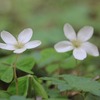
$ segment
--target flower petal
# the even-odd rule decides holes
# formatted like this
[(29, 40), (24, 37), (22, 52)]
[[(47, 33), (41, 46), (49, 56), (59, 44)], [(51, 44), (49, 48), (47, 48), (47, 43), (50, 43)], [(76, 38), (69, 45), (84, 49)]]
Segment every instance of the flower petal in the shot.
[(6, 44), (2, 43), (0, 43), (0, 47), (1, 49), (5, 48)]
[(57, 45), (56, 43), (54, 47), (57, 52), (65, 52), (69, 51), (73, 49), (73, 47), (71, 43), (72, 42), (66, 41), (60, 41), (62, 42), (58, 42)]
[(85, 50), (86, 50), (87, 53), (93, 56), (99, 56), (99, 52), (97, 47), (93, 44), (89, 42), (86, 42), (82, 44), (82, 48)]
[(15, 53), (19, 54), (24, 52), (26, 49), (27, 48), (20, 48), (22, 49), (18, 49), (14, 50), (14, 54)]
[(13, 45), (9, 44), (0, 43), (0, 47), (1, 49), (10, 50), (15, 50), (15, 47)]
[(3, 45), (2, 49), (9, 50), (15, 50), (15, 47), (12, 45), (8, 44), (4, 46)]
[(90, 39), (92, 37), (93, 33), (93, 27), (89, 26), (87, 26), (83, 27), (83, 28), (79, 30), (77, 37), (78, 39), (82, 41), (86, 41)]
[(66, 37), (70, 40), (76, 40), (76, 34), (73, 28), (70, 24), (65, 24), (64, 27), (64, 33)]
[(27, 43), (31, 38), (33, 33), (32, 29), (28, 28), (26, 29), (24, 29), (18, 36), (18, 41), (23, 43)]
[(2, 31), (1, 33), (1, 37), (4, 42), (8, 44), (15, 44), (17, 42), (14, 36), (8, 32), (6, 31)]
[(25, 44), (25, 46), (27, 49), (31, 49), (36, 47), (40, 45), (41, 43), (41, 41), (37, 40), (33, 40), (35, 41), (31, 41)]
[(87, 56), (87, 55), (84, 49), (79, 48), (75, 48), (73, 51), (73, 54), (76, 59), (81, 60), (85, 59)]

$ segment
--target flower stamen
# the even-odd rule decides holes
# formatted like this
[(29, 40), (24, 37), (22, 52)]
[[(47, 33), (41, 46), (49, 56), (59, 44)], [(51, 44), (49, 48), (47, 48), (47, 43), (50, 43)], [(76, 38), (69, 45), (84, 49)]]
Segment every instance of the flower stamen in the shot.
[(16, 47), (14, 48), (20, 49), (24, 47), (24, 44), (20, 42), (16, 42), (18, 43), (14, 45)]
[(72, 43), (75, 48), (79, 48), (81, 46), (81, 42), (78, 40), (73, 40)]

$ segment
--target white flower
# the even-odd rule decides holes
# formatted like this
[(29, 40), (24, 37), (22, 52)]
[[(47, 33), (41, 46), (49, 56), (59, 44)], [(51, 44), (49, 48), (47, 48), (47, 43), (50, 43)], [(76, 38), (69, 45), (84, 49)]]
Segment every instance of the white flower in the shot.
[(77, 34), (77, 36), (72, 26), (68, 24), (65, 24), (64, 27), (64, 33), (66, 37), (66, 39), (67, 37), (69, 41), (62, 41), (56, 44), (54, 47), (57, 52), (66, 52), (72, 50), (73, 50), (73, 55), (76, 59), (81, 60), (85, 59), (87, 56), (87, 54), (89, 54), (93, 56), (99, 56), (99, 52), (97, 47), (93, 44), (87, 41), (88, 40), (92, 37), (93, 33), (93, 27), (89, 26), (85, 26), (81, 29), (79, 31)]
[(18, 39), (16, 39), (13, 35), (6, 31), (2, 31), (1, 33), (1, 36), (2, 40), (7, 44), (1, 43), (0, 44), (0, 48), (8, 50), (12, 50), (15, 52), (13, 53), (18, 53), (18, 54), (23, 52), (27, 49), (31, 49), (36, 47), (40, 45), (41, 43), (41, 41), (37, 40), (32, 41), (28, 41), (31, 39), (33, 33), (32, 29), (28, 28), (26, 29), (25, 29), (18, 35)]

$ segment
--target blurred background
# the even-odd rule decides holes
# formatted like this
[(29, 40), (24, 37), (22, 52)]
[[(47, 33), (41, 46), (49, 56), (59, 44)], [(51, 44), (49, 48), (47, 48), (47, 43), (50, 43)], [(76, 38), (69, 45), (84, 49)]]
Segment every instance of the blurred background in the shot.
[[(54, 44), (62, 40), (64, 40), (66, 39), (64, 35), (63, 28), (64, 24), (67, 23), (71, 24), (74, 28), (76, 32), (81, 28), (86, 25), (89, 25), (94, 27), (94, 34), (92, 38), (89, 40), (93, 43), (98, 46), (99, 50), (100, 48), (100, 0), (0, 0), (0, 31), (4, 30), (8, 31), (14, 35), (15, 36), (17, 36), (23, 29), (28, 28), (32, 28), (34, 32), (32, 39), (33, 40), (35, 39), (40, 40), (42, 41), (42, 45), (35, 49), (36, 52), (36, 50), (40, 49), (42, 50), (48, 47), (53, 48)], [(100, 66), (99, 61), (100, 63), (100, 57), (94, 58), (96, 57), (88, 57), (84, 62), (83, 66), (82, 64), (81, 73), (83, 70), (88, 73), (90, 72), (91, 74), (95, 72), (96, 74), (94, 75), (96, 75), (100, 74), (100, 71), (98, 70)], [(74, 60), (69, 58), (67, 64), (70, 62), (67, 66), (69, 69), (74, 67), (70, 67), (68, 66), (73, 66), (75, 67), (75, 58)], [(44, 67), (46, 62), (47, 62), (49, 66), (50, 62), (51, 59), (52, 60), (52, 53), (50, 59), (45, 58), (43, 64), (45, 64), (41, 67)], [(1, 50), (0, 54), (2, 55), (9, 54), (9, 53), (12, 54), (12, 52), (4, 50)], [(39, 55), (40, 54), (36, 53), (34, 54), (36, 59), (39, 59)], [(47, 52), (47, 55), (44, 51), (44, 55), (49, 58), (49, 52), (45, 51)], [(55, 68), (55, 65), (50, 67), (46, 70), (50, 71), (52, 69), (48, 69), (50, 68)], [(64, 65), (66, 67), (65, 61), (64, 64), (61, 65)], [(84, 66), (89, 66), (87, 67), (82, 67)], [(34, 50), (31, 50), (32, 53)], [(54, 70), (58, 69), (58, 67), (55, 69)], [(2, 42), (1, 38), (0, 41)], [(51, 71), (51, 72), (52, 73), (54, 71)], [(42, 65), (41, 62), (40, 65)], [(56, 56), (55, 59), (57, 58)], [(48, 62), (49, 60), (49, 64)]]
[(0, 0), (0, 31), (4, 30), (8, 31), (16, 36), (24, 29), (29, 27), (33, 29), (34, 33), (32, 39), (39, 39), (43, 42), (42, 43), (41, 47), (45, 47), (52, 46), (56, 43), (61, 40), (66, 39), (63, 32), (63, 27), (65, 23), (70, 23), (75, 29), (77, 31), (82, 27), (86, 25), (90, 25), (94, 27), (95, 33), (94, 31), (94, 35), (91, 40), (94, 43), (100, 48), (100, 39), (99, 41), (100, 33), (100, 0)]

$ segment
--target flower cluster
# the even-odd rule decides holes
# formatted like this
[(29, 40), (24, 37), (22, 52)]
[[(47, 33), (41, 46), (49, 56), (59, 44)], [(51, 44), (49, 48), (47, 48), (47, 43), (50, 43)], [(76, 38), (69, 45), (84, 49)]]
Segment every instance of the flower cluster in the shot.
[(81, 60), (85, 59), (87, 56), (87, 54), (89, 54), (93, 56), (99, 56), (99, 52), (97, 47), (93, 44), (87, 41), (92, 37), (93, 33), (93, 27), (89, 26), (85, 26), (81, 29), (79, 31), (77, 34), (77, 36), (73, 28), (70, 24), (65, 24), (64, 27), (64, 33), (66, 37), (66, 39), (67, 37), (69, 41), (65, 40), (66, 41), (62, 41), (56, 44), (54, 47), (57, 52), (67, 52), (71, 50), (73, 50), (73, 55), (76, 59)]
[(31, 39), (33, 33), (32, 29), (28, 28), (26, 29), (25, 29), (18, 35), (18, 39), (16, 39), (13, 35), (6, 31), (2, 31), (1, 34), (1, 36), (2, 40), (6, 43), (4, 44), (5, 43), (0, 43), (0, 46), (2, 49), (11, 50), (15, 53), (19, 53), (18, 54), (23, 52), (27, 49), (31, 49), (36, 47), (40, 45), (41, 43), (41, 41), (37, 40), (32, 41), (28, 41)]
[[(99, 56), (99, 52), (97, 47), (93, 44), (87, 41), (92, 37), (93, 33), (93, 27), (89, 26), (86, 26), (79, 30), (80, 31), (76, 34), (73, 28), (70, 24), (65, 24), (64, 27), (64, 33), (66, 37), (67, 39), (68, 37), (68, 42), (67, 40), (59, 42), (60, 43), (55, 44), (55, 46), (54, 47), (57, 52), (67, 52), (71, 50), (73, 50), (73, 57), (74, 55), (75, 59), (82, 60), (86, 58), (87, 56), (87, 54), (89, 54), (93, 56)], [(23, 52), (27, 49), (31, 49), (36, 47), (40, 45), (41, 43), (41, 41), (37, 40), (32, 41), (28, 41), (31, 39), (33, 33), (32, 29), (28, 28), (26, 29), (25, 29), (18, 35), (18, 39), (16, 39), (13, 35), (6, 31), (2, 31), (1, 34), (1, 36), (2, 40), (6, 43), (0, 43), (0, 48), (8, 50), (12, 50), (14, 53), (18, 53), (18, 54)]]

